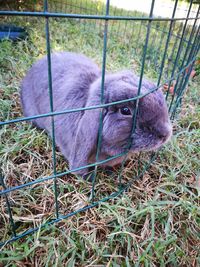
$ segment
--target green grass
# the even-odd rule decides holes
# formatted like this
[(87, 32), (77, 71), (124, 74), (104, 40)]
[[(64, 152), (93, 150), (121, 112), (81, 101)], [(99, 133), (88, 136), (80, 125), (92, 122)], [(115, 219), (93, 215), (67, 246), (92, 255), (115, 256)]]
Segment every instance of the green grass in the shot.
[[(183, 101), (181, 110), (174, 122), (174, 135), (171, 141), (160, 153), (158, 157), (140, 180), (134, 182), (130, 188), (122, 195), (87, 211), (79, 213), (50, 227), (42, 228), (36, 233), (4, 246), (0, 250), (0, 266), (58, 266), (108, 266), (112, 267), (125, 266), (200, 266), (200, 256), (199, 252), (200, 244), (200, 171), (199, 154), (200, 127), (199, 90), (200, 77), (198, 75), (190, 82)], [(51, 142), (45, 133), (34, 128), (27, 122), (8, 125), (0, 128), (0, 166), (4, 175), (7, 187), (17, 186), (52, 174), (52, 157)], [(22, 117), (19, 98), (20, 82), (34, 61), (43, 56), (46, 52), (44, 21), (40, 19), (6, 18), (6, 22), (10, 21), (19, 25), (26, 25), (29, 32), (29, 39), (14, 43), (7, 40), (0, 42), (0, 121)], [(81, 24), (79, 20), (50, 19), (51, 43), (52, 50), (64, 50), (81, 52), (94, 59), (98, 64), (102, 64), (103, 34), (103, 23), (99, 21), (93, 22), (84, 20)], [(55, 208), (53, 186), (52, 180), (9, 193), (8, 195), (13, 215), (17, 228), (17, 234), (33, 227), (37, 227), (54, 217)], [(140, 31), (140, 23), (133, 23), (134, 29), (124, 22), (115, 22), (110, 27), (107, 56), (107, 71), (114, 71), (127, 68), (140, 72), (142, 49), (145, 40), (146, 28), (142, 25), (139, 42), (137, 38)], [(89, 204), (91, 184), (78, 179), (71, 174), (58, 179), (59, 196), (58, 201), (61, 214), (72, 212)], [(153, 80), (159, 77), (155, 67), (155, 58), (159, 55), (158, 66), (162, 57), (166, 37), (160, 42), (162, 33), (153, 29), (145, 69), (145, 75)], [(107, 196), (118, 189), (118, 168), (112, 177), (102, 171), (98, 172), (98, 181), (96, 187), (96, 200)], [(0, 198), (0, 238), (2, 242), (11, 237), (11, 230), (4, 197)], [(129, 182), (138, 172), (137, 154), (126, 166), (123, 172), (123, 184)], [(57, 151), (57, 171), (66, 170), (67, 164), (59, 151)], [(149, 156), (144, 153), (141, 157), (143, 165), (149, 160)], [(172, 39), (169, 50), (173, 48), (176, 38)], [(165, 28), (166, 24), (161, 24), (160, 29)], [(90, 9), (95, 7), (90, 1)], [(162, 76), (162, 82), (167, 77)]]

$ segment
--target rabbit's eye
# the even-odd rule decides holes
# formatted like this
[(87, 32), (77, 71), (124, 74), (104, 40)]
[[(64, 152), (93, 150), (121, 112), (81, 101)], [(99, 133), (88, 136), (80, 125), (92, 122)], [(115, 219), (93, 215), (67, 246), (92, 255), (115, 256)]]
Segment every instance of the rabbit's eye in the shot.
[(127, 107), (124, 107), (120, 108), (120, 111), (122, 115), (131, 115), (131, 112), (129, 108)]

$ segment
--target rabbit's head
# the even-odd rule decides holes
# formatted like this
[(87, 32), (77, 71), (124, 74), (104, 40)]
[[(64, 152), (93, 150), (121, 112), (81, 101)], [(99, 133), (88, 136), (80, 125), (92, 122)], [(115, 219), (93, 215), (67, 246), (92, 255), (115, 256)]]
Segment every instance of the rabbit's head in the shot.
[[(117, 104), (103, 108), (102, 140), (101, 145), (100, 159), (104, 159), (125, 152), (129, 146), (130, 150), (130, 153), (145, 151), (156, 150), (168, 141), (172, 133), (172, 127), (169, 118), (167, 107), (164, 96), (161, 90), (154, 91), (155, 92), (148, 94), (139, 100), (138, 107), (138, 111), (136, 119), (136, 126), (134, 131), (132, 133), (133, 123), (133, 116), (136, 105), (136, 100)], [(100, 110), (98, 109), (85, 111), (77, 133), (79, 137), (76, 141), (77, 145), (75, 149), (77, 155), (74, 159), (80, 158), (85, 159), (85, 163), (91, 161), (95, 161), (95, 157), (99, 125), (99, 118)], [(124, 71), (114, 74), (109, 74), (105, 76), (104, 91), (104, 103), (110, 103), (133, 98), (137, 96), (139, 80), (136, 75), (128, 71)], [(87, 106), (92, 106), (100, 104), (101, 82), (101, 78), (99, 78), (91, 85)], [(156, 86), (145, 79), (141, 87), (141, 93), (142, 95), (147, 93)], [(77, 162), (75, 167), (80, 166), (80, 162)]]

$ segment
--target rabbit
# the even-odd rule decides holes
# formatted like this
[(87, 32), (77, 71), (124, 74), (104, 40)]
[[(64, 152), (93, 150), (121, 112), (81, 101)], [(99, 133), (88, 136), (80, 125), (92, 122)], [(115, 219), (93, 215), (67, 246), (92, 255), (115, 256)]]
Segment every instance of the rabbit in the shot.
[[(144, 151), (153, 151), (159, 148), (169, 140), (172, 134), (172, 126), (170, 121), (166, 102), (161, 88), (141, 98), (138, 103), (138, 110), (135, 130), (132, 134), (133, 120), (133, 115), (136, 104), (136, 101), (129, 101), (100, 109), (100, 108), (75, 112), (54, 116), (55, 141), (57, 146), (68, 162), (70, 170), (73, 170), (95, 162), (98, 138), (98, 134), (101, 109), (102, 111), (102, 138), (101, 147), (98, 160), (104, 160), (110, 157), (123, 153), (127, 150), (127, 145), (130, 144), (130, 148), (128, 153), (128, 157), (137, 152)], [(53, 101), (53, 111), (59, 111), (94, 106), (101, 104), (101, 88), (102, 76), (100, 68), (90, 59), (84, 55), (71, 52), (56, 52), (51, 54), (52, 81)], [(37, 61), (31, 68), (23, 80), (21, 86), (21, 102), (24, 116), (31, 116), (50, 112), (50, 105), (48, 89), (48, 67), (47, 56)], [(132, 71), (126, 70), (115, 73), (106, 73), (104, 83), (104, 103), (111, 103), (117, 101), (130, 99), (137, 96), (139, 82), (139, 78)], [(52, 131), (51, 117), (41, 117), (43, 118), (32, 119), (32, 123), (39, 128), (45, 129), (51, 137)], [(141, 94), (146, 94), (157, 86), (155, 84), (143, 78), (141, 89)], [(123, 161), (124, 155), (106, 162), (102, 166), (115, 166)], [(77, 175), (85, 178), (89, 172), (89, 168), (86, 167), (73, 172)]]

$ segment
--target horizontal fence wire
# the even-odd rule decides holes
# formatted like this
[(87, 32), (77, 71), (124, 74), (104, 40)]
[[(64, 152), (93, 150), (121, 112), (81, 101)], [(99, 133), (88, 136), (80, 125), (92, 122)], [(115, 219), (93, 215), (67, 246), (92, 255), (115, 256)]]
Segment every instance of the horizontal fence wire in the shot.
[[(131, 134), (135, 132), (139, 100), (168, 84), (166, 96), (167, 100), (170, 96), (169, 109), (173, 120), (176, 111), (180, 104), (186, 87), (189, 81), (190, 74), (200, 49), (199, 24), (199, 5), (194, 17), (190, 17), (192, 10), (193, 0), (191, 0), (188, 8), (186, 17), (180, 18), (175, 17), (179, 0), (175, 0), (171, 18), (153, 17), (154, 7), (156, 0), (151, 0), (151, 7), (149, 16), (130, 16), (117, 13), (116, 9), (110, 11), (110, 0), (106, 0), (106, 5), (100, 11), (93, 7), (78, 5), (72, 1), (67, 1), (68, 8), (72, 8), (72, 11), (77, 10), (84, 13), (89, 12), (97, 13), (91, 15), (71, 13), (55, 12), (55, 8), (64, 10), (63, 1), (52, 1), (55, 6), (48, 7), (48, 0), (44, 0), (43, 6), (44, 10), (37, 11), (36, 0), (34, 3), (34, 11), (0, 10), (0, 16), (20, 16), (44, 18), (45, 22), (45, 31), (46, 47), (48, 63), (48, 81), (50, 112), (28, 117), (22, 117), (9, 120), (0, 121), (0, 127), (16, 123), (42, 118), (51, 117), (52, 135), (52, 164), (53, 174), (36, 179), (17, 186), (8, 187), (5, 183), (4, 174), (0, 174), (0, 184), (2, 188), (0, 192), (0, 196), (5, 198), (5, 205), (7, 210), (12, 236), (5, 241), (0, 242), (0, 246), (4, 245), (19, 239), (62, 220), (77, 214), (118, 196), (127, 190), (135, 180), (140, 179), (156, 158), (159, 153), (152, 153), (146, 165), (141, 166), (140, 156), (138, 162), (138, 174), (133, 176), (125, 185), (122, 182), (123, 170), (131, 142), (131, 135), (130, 141), (125, 152), (111, 157), (104, 160), (99, 160), (99, 155), (101, 148), (102, 140), (103, 118), (103, 109), (115, 105), (132, 101), (136, 101), (136, 108), (132, 117), (133, 123)], [(77, 19), (84, 22), (84, 27), (92, 27), (85, 24), (85, 20), (90, 20), (95, 22), (100, 20), (104, 23), (99, 26), (103, 34), (102, 74), (101, 81), (100, 105), (58, 111), (54, 111), (53, 98), (51, 58), (50, 29), (49, 20), (54, 18)], [(107, 48), (110, 35), (114, 34), (113, 22), (120, 23), (115, 36), (121, 36), (119, 31), (127, 32), (128, 23), (140, 23), (138, 31), (135, 36), (133, 27), (130, 38), (140, 39), (143, 30), (147, 31), (139, 49), (139, 45), (135, 47), (135, 55), (140, 49), (141, 55), (140, 72), (137, 96), (129, 99), (109, 103), (105, 103), (104, 94), (104, 88), (106, 68)], [(56, 168), (56, 150), (55, 133), (54, 116), (58, 116), (75, 112), (82, 112), (95, 109), (100, 109), (98, 139), (96, 157), (96, 162), (91, 164), (60, 172)], [(40, 224), (40, 226), (29, 229), (23, 232), (18, 233), (14, 218), (12, 214), (12, 206), (9, 197), (12, 192), (24, 189), (50, 180), (53, 180), (53, 185), (55, 209), (55, 218), (46, 221)], [(93, 178), (92, 182), (90, 204), (64, 215), (59, 212), (58, 189), (57, 179), (69, 174), (91, 167), (93, 168)], [(97, 171), (97, 167), (119, 157), (125, 158), (122, 162), (118, 177), (118, 190), (103, 198), (96, 200), (95, 195), (95, 191)], [(158, 74), (157, 82), (155, 87), (145, 94), (141, 94), (141, 90), (145, 67), (149, 53), (148, 49), (154, 47), (154, 39), (157, 39), (159, 31), (161, 33), (159, 41), (156, 45), (157, 49), (157, 54), (152, 56), (151, 59)], [(172, 97), (169, 92), (171, 84), (176, 80), (174, 91)], [(162, 77), (164, 72), (169, 72), (169, 78), (163, 81)], [(181, 22), (177, 33), (172, 33), (178, 22)], [(167, 63), (171, 60), (172, 64), (165, 69)], [(192, 21), (193, 23), (188, 29), (188, 21)], [(167, 23), (161, 29), (160, 22)], [(157, 56), (165, 46), (161, 57)], [(173, 39), (174, 41), (171, 51), (169, 48)], [(120, 28), (123, 21), (126, 23)], [(132, 47), (129, 44), (128, 48)]]
[[(46, 17), (68, 18), (86, 19), (97, 20), (115, 20), (142, 21), (150, 21), (148, 20), (155, 21), (184, 21), (186, 20), (193, 21), (196, 19), (194, 18), (184, 18), (186, 17), (178, 18), (168, 18), (154, 17), (150, 19), (149, 17), (137, 17), (119, 16), (99, 15), (92, 15), (72, 14), (57, 13), (43, 12), (37, 12), (9, 11), (0, 11), (0, 16), (6, 16), (4, 15), (11, 16), (20, 16), (39, 17)], [(200, 18), (199, 16), (198, 19)]]
[[(196, 54), (194, 57), (185, 67), (172, 77), (164, 82), (164, 83), (160, 85), (155, 87), (155, 88), (150, 90), (146, 93), (139, 96), (138, 96), (124, 100), (117, 101), (110, 103), (99, 105), (74, 109), (69, 109), (61, 111), (51, 112), (43, 114), (32, 116), (19, 118), (11, 120), (4, 121), (0, 121), (0, 126), (7, 125), (14, 123), (22, 122), (45, 117), (61, 115), (69, 113), (78, 112), (82, 111), (89, 110), (104, 108), (131, 101), (136, 101), (134, 100), (140, 99), (156, 91), (160, 88), (161, 88), (167, 83), (174, 80), (177, 76), (183, 73), (190, 65), (196, 61)], [(200, 48), (198, 47), (197, 47), (198, 49)], [(198, 53), (199, 49), (197, 52)]]

